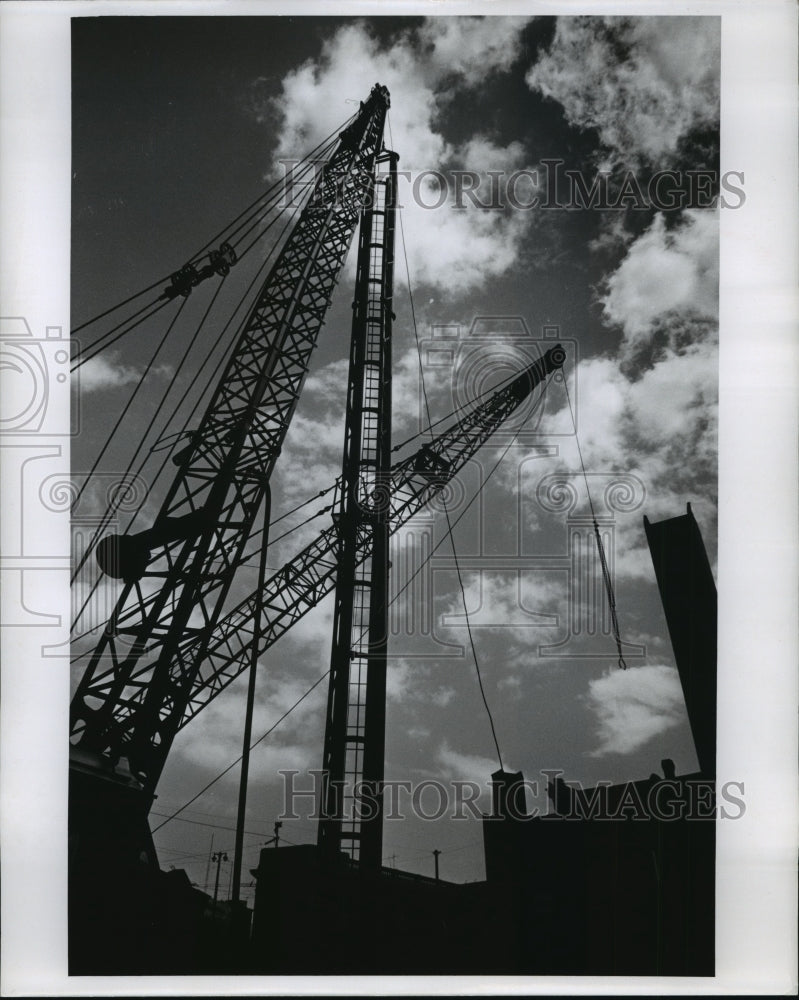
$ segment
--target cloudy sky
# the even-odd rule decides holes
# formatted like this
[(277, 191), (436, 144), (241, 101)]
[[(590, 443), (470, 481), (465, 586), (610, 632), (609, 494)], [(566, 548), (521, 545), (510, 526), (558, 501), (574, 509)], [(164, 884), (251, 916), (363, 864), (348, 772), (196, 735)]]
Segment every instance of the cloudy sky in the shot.
[[(719, 21), (715, 18), (278, 18), (93, 18), (73, 21), (73, 326), (175, 270), (284, 171), (353, 113), (377, 80), (389, 87), (392, 103), (386, 140), (400, 155), (402, 220), (396, 268), (394, 438), (400, 442), (425, 426), (409, 289), (412, 293), (433, 420), (444, 416), (534, 357), (547, 330), (568, 346), (566, 373), (592, 498), (608, 527), (619, 617), (629, 670), (619, 671), (610, 635), (574, 634), (594, 606), (577, 606), (566, 545), (589, 509), (566, 392), (554, 383), (526, 423), (482, 450), (447, 493), (455, 534), (482, 673), (505, 764), (539, 780), (545, 767), (584, 782), (645, 777), (669, 756), (682, 774), (697, 764), (641, 522), (680, 515), (691, 502), (715, 570), (718, 245), (718, 129)], [(467, 640), (450, 544), (446, 540), (394, 606), (387, 723), (386, 778), (487, 781), (497, 762)], [(149, 450), (183, 421), (167, 422), (172, 403), (206, 359), (205, 376), (218, 369), (225, 315), (260, 263), (254, 254), (232, 272), (186, 365), (177, 364), (213, 292), (212, 281), (194, 292), (163, 349), (151, 360), (171, 312), (138, 329), (81, 369), (76, 394), (82, 431), (73, 444), (73, 469), (82, 484), (128, 398), (133, 402), (75, 510), (76, 526), (98, 518), (108, 484), (133, 461), (149, 483), (166, 452)], [(272, 485), (277, 517), (332, 483), (340, 466), (353, 262), (348, 260)], [(326, 685), (323, 681), (253, 754), (244, 864), (253, 864), (281, 806), (278, 770), (320, 767)], [(236, 683), (179, 735), (160, 784), (153, 825), (188, 799), (240, 754), (243, 689)], [(262, 659), (253, 733), (264, 733), (328, 668), (332, 611), (327, 600)], [(477, 820), (387, 823), (385, 863), (432, 874), (432, 849), (441, 849), (442, 876), (460, 881), (482, 877), (482, 838)], [(234, 770), (155, 836), (164, 866), (174, 863), (204, 885), (209, 847), (232, 848), (238, 773)], [(395, 538), (393, 588), (399, 591), (428, 548), (445, 538), (441, 506)], [(279, 567), (329, 522), (322, 516), (302, 524), (324, 501), (282, 521), (272, 534), (299, 526), (270, 549), (269, 566)], [(606, 184), (606, 199), (592, 208), (568, 203), (576, 178)], [(99, 622), (114, 593), (103, 581), (77, 631)], [(314, 840), (313, 821), (286, 821), (282, 833), (290, 843)], [(159, 478), (133, 530), (149, 526), (167, 483)], [(237, 600), (252, 590), (255, 572), (243, 570), (232, 591)], [(474, 200), (457, 191), (458, 171), (477, 185)], [(81, 603), (93, 581), (88, 568), (75, 592)]]

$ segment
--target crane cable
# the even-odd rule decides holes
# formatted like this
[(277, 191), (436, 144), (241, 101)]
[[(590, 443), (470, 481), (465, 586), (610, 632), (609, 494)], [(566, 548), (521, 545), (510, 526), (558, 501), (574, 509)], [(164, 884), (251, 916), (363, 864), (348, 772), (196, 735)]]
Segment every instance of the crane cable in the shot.
[[(154, 834), (186, 809), (219, 780), (242, 760), (242, 754), (207, 784), (194, 796), (160, 823), (150, 832)], [(271, 734), (290, 713), (323, 681), (328, 674), (329, 670), (320, 676), (290, 708), (260, 737), (248, 749), (253, 749)]]
[[(467, 630), (481, 696), (487, 714), (499, 764), (500, 771), (504, 771), (500, 747), (493, 718), (484, 688), (467, 605), (465, 590), (448, 508), (442, 491), (440, 497), (446, 520), (463, 606)], [(425, 381), (420, 344), (413, 297), (402, 213), (400, 210), (399, 215), (401, 237), (408, 287), (408, 292), (423, 396), (428, 425), (432, 424), (429, 402)], [(392, 148), (394, 144), (390, 121), (387, 116)]]
[[(255, 209), (259, 202), (265, 199), (277, 189), (279, 194), (280, 186), (285, 184), (287, 177), (275, 181), (215, 235), (210, 238), (189, 260), (188, 263), (195, 263), (213, 246), (239, 230), (235, 229), (229, 232), (230, 228), (240, 221)], [(151, 284), (111, 307), (87, 320), (71, 330), (71, 336), (114, 312), (169, 280), (170, 275), (166, 274)], [(359, 113), (356, 112), (340, 126), (323, 139), (293, 167), (292, 171), (307, 161), (325, 146), (351, 123)], [(292, 183), (296, 182), (296, 178), (292, 178)]]
[(595, 512), (580, 444), (575, 417), (569, 393), (567, 380), (564, 376), (564, 386), (569, 409), (574, 429), (580, 464), (586, 488), (592, 519), (594, 532), (601, 568), (604, 583), (609, 605), (612, 630), (618, 654), (618, 665), (620, 669), (627, 670), (627, 665), (622, 654), (622, 643), (617, 615), (614, 589)]
[[(391, 599), (388, 603), (388, 607), (392, 607), (423, 570), (435, 553), (451, 535), (452, 531), (471, 508), (506, 456), (521, 431), (521, 424), (515, 431), (499, 457), (458, 516), (448, 527), (447, 531), (433, 547), (415, 571)], [(154, 833), (180, 814), (241, 761), (240, 755), (182, 806), (168, 817), (152, 831)], [(290, 714), (329, 674), (329, 670), (324, 672), (286, 712), (260, 737), (250, 747), (251, 751), (275, 730)], [(544, 384), (541, 392), (533, 407), (533, 413), (541, 405), (545, 398), (546, 384)], [(368, 625), (362, 629), (357, 641), (363, 639), (368, 631)]]
[[(161, 338), (147, 364), (142, 375), (110, 431), (100, 451), (96, 457), (91, 469), (84, 482), (75, 496), (74, 504), (79, 502), (89, 482), (96, 472), (100, 462), (118, 430), (143, 384), (147, 376), (150, 372), (168, 337), (178, 320), (188, 300), (184, 299), (178, 309)], [(186, 356), (185, 354), (175, 374), (177, 376)]]
[[(79, 501), (91, 477), (96, 471), (98, 464), (109, 444), (114, 434), (118, 428), (122, 418), (127, 412), (131, 404), (141, 385), (141, 381), (140, 381), (128, 402), (122, 414), (114, 427), (101, 452), (94, 464), (86, 480), (78, 492), (75, 502)], [(329, 152), (329, 148), (335, 145), (336, 140), (334, 138), (331, 142), (329, 136), (321, 142), (306, 156), (305, 160), (307, 161), (300, 174), (296, 177), (291, 177), (292, 186), (306, 173), (313, 167), (314, 161), (310, 160), (310, 157), (322, 147), (325, 147), (324, 152)], [(105, 524), (101, 524), (95, 532), (94, 536), (72, 578), (72, 582), (74, 583), (80, 570), (84, 564), (94, 544), (113, 513), (113, 507), (110, 510), (104, 518)], [(130, 332), (139, 323), (136, 323), (124, 330), (116, 337), (113, 340), (99, 348), (95, 353), (83, 358), (76, 362), (72, 369), (74, 371), (87, 361), (91, 360), (95, 356), (126, 333)], [(172, 329), (181, 311), (187, 300), (185, 297), (178, 311), (169, 326), (166, 333), (160, 343), (156, 351), (156, 355), (154, 355), (143, 376), (142, 379), (147, 375), (154, 360), (163, 345), (166, 338)], [(265, 234), (286, 210), (286, 206), (284, 206), (272, 221), (250, 244), (241, 255), (242, 256), (248, 252)], [(180, 363), (181, 367), (186, 358), (189, 350), (195, 341), (200, 328), (201, 328), (207, 317), (210, 306), (209, 306), (200, 323), (200, 326), (195, 334)], [(287, 228), (291, 221), (291, 214), (287, 223), (283, 228), (275, 244), (272, 248), (267, 256), (267, 261), (272, 255), (276, 247), (280, 242), (281, 238), (285, 235)], [(173, 416), (179, 407), (185, 399), (188, 392), (194, 386), (194, 379), (184, 395), (180, 403), (173, 412)], [(141, 322), (147, 319), (161, 308), (168, 303), (163, 303), (150, 313), (142, 318)], [(91, 592), (73, 624), (73, 628), (79, 617), (92, 595)], [(138, 448), (126, 471), (126, 476), (129, 472), (133, 462), (138, 454), (139, 448)], [(252, 282), (245, 293), (244, 298), (249, 294), (253, 286), (254, 282)], [(211, 304), (215, 301), (216, 295), (221, 288), (222, 282), (217, 286), (217, 290)], [(256, 224), (257, 226), (257, 219), (255, 224), (248, 229), (244, 235), (246, 236)], [(120, 326), (124, 326), (126, 322), (128, 322), (134, 317), (130, 317), (129, 319), (123, 322)], [(259, 275), (264, 268), (264, 264), (262, 264), (258, 272)], [(283, 182), (284, 187), (286, 185), (288, 178), (287, 177)], [(146, 306), (145, 305), (144, 309), (139, 311), (140, 313), (150, 307)], [(110, 331), (112, 334), (119, 326)], [(237, 219), (246, 214), (246, 210)], [(294, 204), (293, 208), (297, 208), (299, 206)], [(102, 340), (107, 334), (98, 339)], [(241, 225), (245, 224), (247, 220), (238, 227), (241, 228)], [(335, 132), (330, 134), (335, 136)], [(280, 190), (276, 194), (280, 195)], [(241, 303), (240, 301), (238, 308), (240, 307)], [(162, 471), (163, 465), (159, 471)], [(232, 221), (236, 222), (237, 218)], [(207, 390), (207, 386), (203, 393)], [(135, 316), (139, 314), (138, 313), (133, 315)], [(204, 367), (205, 361), (204, 364), (200, 367)], [(161, 404), (163, 406), (163, 399)]]
[[(187, 300), (185, 297), (157, 348), (142, 377), (142, 381), (140, 381), (130, 398), (106, 441), (87, 478), (79, 490), (74, 503), (78, 503), (82, 495), (91, 478), (95, 473), (100, 460), (107, 449), (123, 418), (126, 414), (141, 385), (144, 378), (148, 373), (157, 355), (160, 351), (167, 337), (173, 328)], [(301, 161), (304, 165), (295, 178), (294, 173), (294, 169), (280, 182), (275, 182), (268, 191), (277, 188), (274, 198), (279, 197), (283, 190), (287, 188), (290, 179), (292, 187), (314, 166), (314, 161), (310, 159), (316, 152), (322, 149), (324, 154), (327, 154), (337, 142), (338, 128), (324, 139)], [(157, 305), (152, 311), (135, 323), (123, 330), (115, 337), (89, 355), (81, 358), (73, 365), (71, 370), (74, 371), (86, 362), (97, 356), (103, 350), (147, 319), (162, 308), (168, 303), (165, 302)], [(104, 523), (100, 525), (94, 533), (94, 537), (90, 543), (73, 575), (71, 583), (74, 583), (78, 575), (90, 553), (100, 534), (112, 516), (115, 509), (112, 504), (103, 519)], [(252, 248), (266, 233), (282, 215), (287, 210), (285, 204), (278, 214), (262, 232), (258, 234), (254, 240), (250, 243), (240, 255), (240, 257), (249, 252)], [(181, 368), (191, 347), (196, 340), (198, 334), (223, 283), (220, 283), (208, 308), (205, 313), (195, 334), (180, 363)], [(151, 307), (149, 305), (144, 307), (131, 317), (121, 323), (106, 334), (102, 335), (88, 350), (92, 351), (92, 347), (96, 347), (99, 342), (117, 330), (124, 326), (137, 316)], [(74, 628), (76, 624), (96, 589), (96, 583), (85, 601), (72, 626)], [(224, 229), (220, 235), (226, 233), (232, 225), (247, 215), (248, 211), (252, 208), (252, 204), (238, 216)], [(267, 256), (267, 261), (272, 255), (275, 248), (285, 234), (289, 224), (288, 222), (279, 235), (278, 239), (270, 252)], [(173, 417), (191, 389), (195, 383), (196, 375), (180, 402), (173, 412)], [(126, 471), (126, 476), (129, 472), (141, 446), (141, 442), (130, 462)], [(236, 229), (233, 229), (228, 235), (230, 237), (247, 223), (248, 219), (245, 218)], [(243, 234), (242, 239), (247, 236), (258, 223), (257, 217), (255, 221)], [(249, 293), (253, 286), (254, 282), (252, 282), (247, 290), (244, 297)], [(266, 196), (263, 193), (253, 204), (254, 205)], [(355, 116), (352, 115), (345, 123), (345, 127)], [(202, 249), (192, 259), (197, 259), (202, 253)], [(206, 246), (211, 245), (217, 237), (214, 237)], [(106, 311), (105, 315), (115, 310), (113, 308)], [(159, 411), (165, 400), (162, 400), (158, 409)], [(258, 273), (260, 274), (264, 267), (263, 263)], [(207, 385), (201, 396), (207, 391)], [(159, 469), (159, 476), (164, 466)], [(291, 214), (288, 221), (291, 222)], [(293, 208), (299, 207), (294, 204)], [(270, 198), (269, 201), (274, 200)], [(131, 299), (125, 301), (131, 301)]]
[(456, 406), (446, 415), (434, 421), (393, 447), (392, 453), (397, 452), (412, 442), (430, 433), (433, 428), (453, 418), (459, 417), (465, 412), (471, 412), (475, 404), (485, 397), (494, 396), (513, 382), (519, 377), (519, 371), (514, 371), (507, 378), (475, 395), (465, 403)]
[[(171, 302), (169, 298), (160, 297), (149, 303), (105, 333), (101, 335), (84, 349), (78, 352), (70, 370), (73, 373), (159, 312)], [(238, 253), (237, 260), (241, 260), (269, 231), (277, 222), (286, 210), (285, 205), (244, 250)], [(247, 236), (266, 216), (274, 206), (268, 203), (262, 212), (242, 235)], [(293, 183), (312, 168), (312, 163), (304, 166), (298, 178), (294, 179)], [(282, 192), (278, 191), (269, 201), (276, 201)], [(187, 302), (187, 296), (182, 300)]]
[[(257, 271), (233, 312), (223, 327), (216, 342), (223, 343), (223, 338), (238, 312), (259, 281), (292, 221), (290, 216), (274, 244)], [(94, 546), (124, 497), (124, 491), (119, 491), (106, 511), (76, 569), (71, 582), (75, 582), (80, 571), (85, 564)], [(214, 352), (213, 348), (207, 355), (165, 423), (166, 427), (173, 420), (197, 382), (202, 371), (212, 358)], [(72, 623), (71, 630), (75, 629), (79, 620), (100, 583), (99, 575)], [(211, 302), (203, 315), (195, 335), (192, 339), (192, 345), (206, 321), (212, 305), (222, 286), (220, 282)], [(150, 490), (154, 487), (169, 462), (169, 453), (167, 453), (150, 485)], [(209, 388), (216, 368), (209, 373), (208, 379), (193, 409), (196, 410)], [(123, 476), (123, 481), (130, 474), (133, 464), (141, 448), (142, 441), (131, 459)], [(133, 475), (134, 479), (140, 475), (149, 457), (149, 452), (141, 462)], [(125, 536), (129, 533), (141, 509), (140, 507), (134, 514), (124, 531)], [(193, 416), (193, 410), (187, 417), (178, 436), (185, 434)], [(77, 641), (94, 632), (92, 627), (72, 641)], [(72, 663), (87, 654), (83, 653), (73, 658)], [(230, 345), (229, 352), (235, 350), (235, 343)]]
[[(184, 299), (151, 358), (141, 378), (137, 383), (93, 464), (91, 469), (76, 495), (73, 504), (78, 503), (92, 478), (95, 474), (102, 458), (112, 441), (166, 340), (181, 314), (187, 300)], [(124, 497), (125, 490), (120, 490), (116, 494), (106, 510), (74, 572), (70, 583), (74, 583), (99, 537)], [(179, 362), (172, 381), (178, 377), (193, 347), (222, 288), (224, 279), (217, 287), (196, 329)], [(142, 438), (129, 462), (121, 482), (125, 482), (146, 438)], [(167, 398), (169, 391), (167, 387), (149, 422), (149, 426), (153, 426)], [(133, 476), (134, 481), (141, 471), (142, 465)]]

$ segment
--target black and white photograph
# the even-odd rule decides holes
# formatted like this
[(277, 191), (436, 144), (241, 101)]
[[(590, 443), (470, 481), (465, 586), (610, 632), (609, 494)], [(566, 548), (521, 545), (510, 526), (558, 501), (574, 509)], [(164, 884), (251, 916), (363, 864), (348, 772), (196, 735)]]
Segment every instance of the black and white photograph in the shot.
[[(761, 328), (742, 336), (730, 306), (728, 234), (768, 208), (722, 112), (725, 10), (712, 2), (676, 12), (76, 5), (59, 35), (68, 52), (68, 158), (59, 176), (69, 263), (61, 264), (69, 311), (44, 325), (10, 295), (3, 307), (4, 635), (34, 635), (41, 677), (56, 676), (62, 711), (52, 724), (63, 816), (59, 854), (47, 863), (63, 888), (61, 957), (67, 982), (241, 985), (432, 977), (582, 992), (600, 977), (651, 983), (650, 991), (729, 992), (732, 860), (770, 869), (795, 904), (795, 482), (758, 477), (758, 395), (749, 436), (724, 431), (751, 391), (795, 414), (795, 294), (776, 286)], [(795, 985), (795, 913), (788, 901), (774, 945), (776, 993)], [(745, 464), (751, 482), (747, 519), (729, 530), (740, 489), (720, 475), (720, 452)], [(757, 862), (745, 853), (752, 826), (781, 787), (787, 797)], [(769, 590), (769, 565), (793, 624), (748, 603)], [(738, 545), (769, 550), (767, 567), (727, 557)], [(61, 554), (48, 560), (45, 537), (58, 532)], [(795, 429), (781, 427), (795, 470)]]

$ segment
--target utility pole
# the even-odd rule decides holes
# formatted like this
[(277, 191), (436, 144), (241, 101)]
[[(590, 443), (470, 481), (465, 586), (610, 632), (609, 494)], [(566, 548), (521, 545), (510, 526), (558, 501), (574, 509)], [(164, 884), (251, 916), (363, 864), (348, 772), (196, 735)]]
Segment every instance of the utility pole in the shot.
[(276, 849), (279, 844), (279, 829), (283, 826), (282, 822), (275, 822), (274, 827), (274, 845)]
[(208, 859), (206, 867), (205, 878), (203, 887), (206, 891), (210, 883), (210, 869), (212, 861), (214, 834), (212, 831)]
[(260, 554), (258, 586), (255, 611), (253, 621), (253, 639), (251, 651), (247, 701), (243, 737), (236, 833), (232, 879), (231, 899), (234, 904), (239, 903), (243, 850), (243, 845), (250, 753), (250, 743), (252, 736), (252, 721), (262, 617), (261, 597), (266, 579), (266, 567), (271, 508), (271, 491), (268, 481), (265, 485), (263, 534)]
[(437, 849), (433, 850), (435, 869), (435, 880), (437, 884), (439, 881), (439, 856), (441, 851)]
[(228, 855), (224, 852), (215, 852), (212, 857), (212, 861), (216, 863), (217, 867), (216, 873), (214, 897), (213, 910), (213, 918), (216, 919), (217, 904), (220, 875), (220, 870), (222, 861), (228, 862)]

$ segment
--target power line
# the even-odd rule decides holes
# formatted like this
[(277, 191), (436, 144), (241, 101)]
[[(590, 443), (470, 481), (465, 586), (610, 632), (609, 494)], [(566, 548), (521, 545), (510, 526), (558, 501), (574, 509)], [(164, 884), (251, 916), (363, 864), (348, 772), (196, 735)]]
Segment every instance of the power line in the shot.
[[(188, 819), (174, 814), (170, 816), (170, 814), (151, 811), (150, 815), (159, 816), (166, 816), (168, 821), (175, 818), (179, 821), (188, 824), (235, 832), (235, 826), (229, 826), (196, 820)], [(244, 830), (247, 835), (262, 837), (267, 837), (266, 833)], [(159, 826), (152, 832), (154, 833), (161, 827)], [(258, 845), (249, 845), (253, 847)]]
[[(243, 755), (241, 755), (214, 778), (187, 802), (156, 827), (152, 832), (153, 834), (179, 815), (185, 809), (195, 801), (227, 773), (241, 761)], [(260, 737), (249, 747), (251, 751), (272, 733), (282, 722), (328, 675), (329, 670), (324, 672), (289, 709)]]

